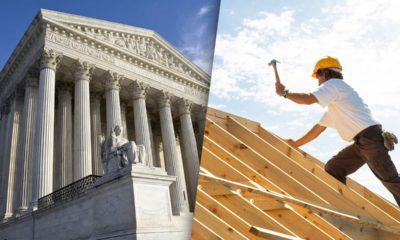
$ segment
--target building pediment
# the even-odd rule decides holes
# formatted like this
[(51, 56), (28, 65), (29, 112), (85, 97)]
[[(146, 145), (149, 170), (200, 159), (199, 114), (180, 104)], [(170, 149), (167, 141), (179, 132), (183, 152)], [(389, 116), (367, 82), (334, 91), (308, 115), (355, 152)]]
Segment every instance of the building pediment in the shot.
[[(58, 31), (67, 36), (71, 34), (77, 35), (81, 35), (81, 39), (88, 42), (93, 41), (110, 46), (109, 52), (122, 55), (128, 55), (126, 58), (132, 57), (139, 60), (144, 61), (161, 69), (160, 71), (166, 70), (181, 77), (189, 79), (194, 82), (209, 84), (211, 78), (206, 73), (188, 59), (170, 44), (154, 31), (145, 29), (106, 21), (46, 10), (41, 10), (43, 20), (53, 26), (52, 30), (55, 30), (54, 26), (58, 27)], [(82, 39), (83, 36), (86, 40)]]

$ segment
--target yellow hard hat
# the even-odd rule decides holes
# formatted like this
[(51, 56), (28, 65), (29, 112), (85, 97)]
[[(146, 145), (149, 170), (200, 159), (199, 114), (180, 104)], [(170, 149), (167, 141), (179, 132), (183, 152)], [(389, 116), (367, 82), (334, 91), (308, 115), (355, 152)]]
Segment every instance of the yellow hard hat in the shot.
[(315, 66), (312, 76), (314, 78), (316, 78), (317, 72), (319, 69), (330, 68), (334, 68), (339, 70), (342, 71), (342, 67), (338, 59), (333, 57), (327, 56), (318, 61)]

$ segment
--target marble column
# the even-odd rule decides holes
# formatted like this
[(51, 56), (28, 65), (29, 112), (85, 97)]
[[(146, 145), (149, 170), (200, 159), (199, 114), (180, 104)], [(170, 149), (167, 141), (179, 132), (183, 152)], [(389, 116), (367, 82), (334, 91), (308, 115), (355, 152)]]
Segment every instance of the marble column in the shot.
[(94, 65), (83, 61), (77, 60), (74, 64), (75, 90), (74, 105), (74, 156), (74, 164), (73, 162), (74, 170), (73, 179), (76, 181), (92, 174), (92, 163), (91, 140), (90, 111), (90, 101), (89, 82), (94, 69)]
[(37, 209), (37, 201), (39, 198), (51, 193), (53, 189), (53, 162), (54, 120), (55, 98), (55, 77), (56, 69), (60, 62), (62, 57), (61, 53), (56, 52), (53, 50), (45, 50), (43, 52), (40, 63), (40, 73), (37, 108), (35, 140), (35, 152), (33, 177), (33, 181), (32, 199), (30, 207), (31, 211)]
[(3, 161), (5, 161), (3, 165), (4, 169), (3, 174), (3, 183), (2, 194), (3, 198), (2, 207), (2, 211), (1, 218), (7, 218), (12, 217), (14, 212), (15, 194), (15, 190), (19, 191), (19, 189), (15, 189), (15, 183), (18, 148), (18, 144), (20, 131), (20, 126), (23, 108), (23, 102), (22, 98), (24, 93), (22, 89), (17, 89), (12, 95), (10, 101), (10, 112), (8, 116), (7, 123), (7, 134), (5, 139), (7, 139), (3, 155)]
[(8, 127), (7, 129), (8, 118), (10, 113), (10, 109), (9, 102), (3, 102), (3, 106), (1, 107), (2, 117), (2, 128), (1, 139), (5, 139), (0, 143), (0, 157), (1, 163), (0, 168), (1, 166), (0, 173), (0, 219), (1, 221), (4, 212), (3, 210), (3, 206), (4, 198), (3, 193), (5, 178), (6, 161), (5, 154), (8, 143), (9, 142), (7, 138), (6, 138), (8, 134)]
[(153, 162), (153, 164), (152, 166), (156, 167), (157, 165), (156, 152), (155, 154), (154, 138), (153, 131), (152, 127), (151, 114), (148, 114), (148, 120), (149, 132), (150, 138), (151, 150)]
[(31, 202), (32, 181), (32, 177), (34, 158), (34, 149), (35, 129), (37, 106), (39, 71), (33, 68), (29, 73), (25, 81), (25, 94), (21, 127), (20, 142), (17, 165), (16, 186), (15, 208), (18, 215), (28, 211), (30, 200)]
[(174, 129), (170, 103), (171, 97), (168, 93), (162, 92), (159, 97), (158, 101), (160, 118), (162, 140), (166, 172), (170, 175), (176, 176), (177, 178), (176, 182), (172, 184), (170, 189), (171, 195), (172, 209), (175, 215), (181, 212), (188, 212), (189, 210), (188, 194), (187, 194), (183, 164), (179, 159), (177, 153), (176, 148), (175, 133)]
[(127, 120), (126, 111), (127, 107), (127, 103), (123, 101), (121, 101), (121, 106), (120, 104), (121, 110), (121, 122), (123, 130), (122, 135), (124, 138), (129, 139), (128, 136)]
[(191, 102), (185, 99), (181, 99), (178, 106), (179, 110), (181, 130), (181, 134), (183, 146), (182, 153), (183, 151), (183, 159), (187, 177), (188, 181), (189, 200), (192, 211), (194, 209), (195, 201), (195, 196), (197, 188), (197, 183), (199, 171), (199, 159), (197, 150), (197, 146), (194, 132), (191, 117)]
[(160, 157), (160, 153), (162, 150), (161, 143), (162, 145), (161, 136), (161, 131), (158, 126), (153, 132), (154, 136), (153, 137), (154, 149), (155, 155), (153, 160), (155, 164), (154, 165), (164, 170), (165, 170), (165, 168), (164, 159)]
[(102, 135), (101, 112), (101, 94), (97, 92), (92, 92), (90, 98), (91, 121), (92, 132), (92, 156), (93, 174), (98, 175), (103, 175), (103, 169), (101, 159), (101, 145), (100, 138)]
[(59, 172), (56, 173), (56, 175), (59, 179), (59, 187), (61, 188), (73, 182), (73, 170), (72, 147), (72, 87), (65, 83), (60, 85), (58, 93), (58, 120), (59, 128), (58, 143), (59, 143), (57, 160), (59, 163)]
[(146, 156), (146, 161), (149, 166), (153, 166), (152, 151), (149, 130), (147, 115), (146, 104), (145, 100), (146, 96), (146, 92), (148, 88), (145, 84), (136, 81), (133, 85), (133, 106), (134, 114), (135, 132), (135, 136), (136, 144), (140, 144), (145, 146)]
[(103, 166), (101, 162), (101, 137), (103, 136), (104, 137), (101, 130), (101, 111), (100, 107), (101, 103), (101, 94), (97, 92), (93, 92), (91, 93), (90, 94), (90, 115), (92, 131), (92, 158), (93, 174), (100, 176), (103, 175)]
[[(121, 116), (120, 99), (119, 95), (120, 85), (120, 81), (123, 76), (116, 73), (108, 71), (104, 76), (106, 96), (106, 105), (107, 127), (108, 134), (111, 130), (111, 129), (118, 125), (122, 128), (121, 121)], [(127, 131), (123, 128), (123, 132)]]

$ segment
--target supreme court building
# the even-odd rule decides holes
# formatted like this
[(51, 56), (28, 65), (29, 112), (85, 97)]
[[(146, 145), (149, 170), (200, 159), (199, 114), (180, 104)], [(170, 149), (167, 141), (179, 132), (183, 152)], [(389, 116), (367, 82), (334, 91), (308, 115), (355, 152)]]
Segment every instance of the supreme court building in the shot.
[[(210, 77), (154, 31), (100, 20), (42, 9), (34, 19), (10, 57), (0, 74), (0, 239), (187, 239), (190, 235), (199, 166), (199, 160), (210, 81)], [(106, 175), (102, 161), (102, 141), (110, 136), (110, 131), (117, 125), (122, 127), (122, 138), (144, 146), (145, 163), (131, 164)]]

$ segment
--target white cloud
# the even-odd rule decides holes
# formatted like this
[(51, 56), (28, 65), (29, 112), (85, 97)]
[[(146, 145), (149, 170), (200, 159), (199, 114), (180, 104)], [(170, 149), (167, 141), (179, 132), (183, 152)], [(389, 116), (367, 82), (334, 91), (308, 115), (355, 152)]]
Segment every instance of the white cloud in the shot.
[(210, 11), (210, 7), (208, 6), (202, 6), (199, 10), (197, 14), (198, 16), (202, 16), (206, 14)]
[[(186, 55), (197, 65), (210, 75), (211, 72), (216, 31), (217, 19), (217, 9), (216, 5), (206, 5), (201, 7), (197, 13), (193, 17), (188, 19), (182, 27), (183, 37), (181, 47), (178, 48)], [(201, 17), (206, 15), (207, 13), (207, 17)]]
[(328, 6), (327, 11), (331, 13), (300, 20), (296, 18), (296, 12), (292, 10), (285, 10), (277, 13), (262, 11), (257, 17), (243, 19), (242, 24), (235, 33), (218, 35), (215, 56), (215, 65), (213, 79), (212, 93), (223, 99), (245, 99), (254, 98), (265, 105), (300, 111), (305, 111), (304, 107), (295, 107), (290, 103), (278, 98), (274, 92), (274, 77), (272, 69), (266, 65), (270, 59), (277, 58), (283, 63), (277, 66), (283, 81), (290, 89), (297, 91), (312, 91), (316, 85), (316, 81), (310, 78), (311, 71), (316, 60), (325, 55), (337, 56), (343, 63), (345, 80), (355, 87), (370, 105), (388, 105), (399, 97), (400, 81), (391, 81), (390, 92), (388, 86), (380, 84), (381, 80), (389, 81), (397, 73), (396, 69), (400, 58), (400, 31), (392, 31), (400, 25), (400, 14), (394, 14), (393, 9), (400, 9), (400, 1), (374, 1), (367, 3), (356, 0), (349, 0), (343, 4)]
[[(236, 109), (230, 102), (236, 104), (241, 101), (238, 111), (249, 105), (256, 109), (256, 103), (260, 104), (260, 109), (266, 109), (266, 123), (261, 122), (269, 130), (276, 130), (278, 135), (290, 138), (303, 135), (314, 122), (318, 120), (324, 110), (318, 106), (301, 106), (276, 96), (274, 87), (275, 79), (272, 68), (266, 65), (273, 58), (281, 61), (278, 67), (282, 82), (292, 91), (309, 92), (316, 88), (318, 82), (310, 76), (315, 63), (320, 58), (326, 55), (337, 56), (344, 67), (344, 79), (357, 90), (371, 109), (375, 117), (382, 122), (384, 127), (400, 134), (400, 128), (397, 123), (400, 116), (400, 82), (397, 78), (397, 71), (400, 60), (400, 31), (396, 30), (400, 24), (400, 1), (388, 0), (377, 1), (369, 0), (345, 0), (338, 3), (319, 3), (321, 12), (315, 11), (307, 15), (303, 12), (286, 7), (280, 9), (259, 6), (259, 13), (249, 15), (240, 21), (241, 25), (230, 31), (219, 29), (224, 33), (217, 36), (211, 91), (212, 97), (225, 104), (230, 109)], [(341, 140), (336, 132), (329, 130), (317, 140), (303, 147), (309, 152), (325, 162), (347, 144)], [(352, 175), (359, 181), (364, 183), (372, 190), (392, 200), (390, 195), (367, 167)], [(225, 19), (220, 17), (220, 22), (231, 21), (234, 16), (243, 16), (239, 9), (232, 9), (237, 12), (233, 17), (228, 11)], [(393, 159), (400, 158), (400, 152), (397, 150), (391, 153)]]

